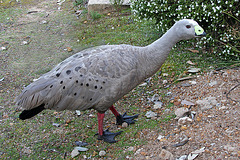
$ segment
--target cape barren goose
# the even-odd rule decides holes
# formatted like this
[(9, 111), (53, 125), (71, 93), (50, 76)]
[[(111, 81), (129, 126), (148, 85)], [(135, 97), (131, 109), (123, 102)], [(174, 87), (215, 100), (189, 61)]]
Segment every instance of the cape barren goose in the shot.
[(109, 108), (116, 117), (117, 124), (122, 124), (124, 121), (130, 124), (134, 123), (134, 120), (138, 115), (131, 116), (119, 114), (114, 107), (113, 104), (147, 78), (151, 76), (158, 71), (166, 59), (173, 46), (180, 40), (185, 40), (206, 35), (203, 29), (194, 20), (184, 19), (177, 22), (159, 39), (147, 46), (143, 47), (127, 45), (104, 45), (84, 50), (68, 58), (59, 64), (49, 72), (43, 75), (38, 79), (26, 87), (16, 99), (16, 104), (23, 108), (25, 110), (19, 115), (20, 119), (24, 120), (32, 117), (39, 113), (45, 109), (53, 109), (58, 111), (67, 110), (81, 110), (94, 109), (97, 111), (98, 121), (98, 139), (111, 143), (117, 142), (114, 138), (117, 135), (121, 132), (112, 133), (107, 130), (103, 131), (103, 124), (104, 114)]

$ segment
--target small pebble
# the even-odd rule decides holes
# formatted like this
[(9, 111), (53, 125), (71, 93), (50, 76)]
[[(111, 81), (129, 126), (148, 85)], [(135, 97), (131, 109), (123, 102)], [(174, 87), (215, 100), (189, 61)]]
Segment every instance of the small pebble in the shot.
[(43, 20), (42, 23), (43, 24), (47, 24), (47, 21)]
[(106, 152), (102, 150), (102, 151), (99, 152), (99, 156), (101, 157), (106, 155)]
[(156, 117), (157, 115), (157, 114), (151, 111), (149, 111), (144, 115), (148, 118)]
[(134, 151), (134, 147), (130, 147), (129, 146), (128, 151)]
[(124, 122), (122, 124), (123, 129), (124, 128), (128, 127), (128, 123)]
[(163, 84), (167, 84), (169, 82), (167, 80), (163, 80)]
[(73, 158), (77, 156), (78, 154), (79, 156), (79, 151), (76, 149), (74, 149), (71, 153), (71, 157)]
[(1, 47), (2, 52), (3, 51), (8, 49), (5, 47)]
[(167, 92), (166, 96), (167, 95), (168, 96), (172, 95), (172, 92)]
[(168, 73), (163, 73), (162, 75), (165, 77), (169, 76), (168, 75)]
[(29, 43), (27, 41), (23, 41), (22, 43), (23, 45), (27, 45)]

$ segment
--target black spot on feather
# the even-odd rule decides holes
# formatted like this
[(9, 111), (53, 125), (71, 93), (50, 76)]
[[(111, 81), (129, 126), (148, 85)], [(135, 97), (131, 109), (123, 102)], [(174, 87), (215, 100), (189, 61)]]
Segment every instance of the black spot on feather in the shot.
[(56, 76), (59, 77), (61, 73), (57, 73)]
[(75, 71), (77, 71), (81, 69), (81, 67), (79, 66), (75, 68)]
[(66, 73), (68, 76), (71, 72), (71, 70), (67, 70)]

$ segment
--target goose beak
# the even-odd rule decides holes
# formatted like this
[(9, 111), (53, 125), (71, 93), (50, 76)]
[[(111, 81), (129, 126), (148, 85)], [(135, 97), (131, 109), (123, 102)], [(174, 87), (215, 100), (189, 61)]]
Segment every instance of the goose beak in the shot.
[(195, 31), (195, 36), (199, 37), (206, 36), (206, 32), (204, 32), (203, 28), (198, 25), (197, 25), (194, 27)]

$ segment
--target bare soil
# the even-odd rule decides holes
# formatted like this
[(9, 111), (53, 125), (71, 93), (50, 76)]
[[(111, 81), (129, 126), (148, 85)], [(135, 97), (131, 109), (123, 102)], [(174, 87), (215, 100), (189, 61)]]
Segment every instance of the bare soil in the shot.
[[(205, 151), (199, 155), (196, 159), (201, 160), (207, 160), (240, 159), (240, 109), (240, 72), (239, 67), (235, 69), (232, 69), (216, 71), (213, 70), (202, 75), (197, 76), (196, 79), (184, 81), (177, 84), (171, 87), (170, 91), (176, 95), (174, 102), (174, 108), (185, 107), (189, 108), (189, 106), (183, 105), (177, 102), (184, 100), (191, 101), (196, 104), (190, 108), (190, 110), (196, 112), (193, 123), (186, 125), (183, 127), (178, 126), (177, 120), (162, 125), (160, 129), (165, 131), (165, 135), (155, 131), (148, 130), (143, 132), (143, 136), (148, 139), (148, 144), (142, 146), (141, 152), (135, 155), (134, 159), (159, 159), (161, 153), (163, 148), (171, 153), (173, 158), (178, 158), (184, 155), (186, 155), (205, 146)], [(196, 105), (197, 100), (206, 98), (207, 97), (215, 97), (218, 103), (209, 109), (201, 109), (202, 105)], [(177, 147), (173, 147), (174, 144), (177, 144), (187, 137), (189, 141), (182, 146)], [(194, 81), (197, 83), (187, 87), (182, 86), (190, 81)], [(161, 135), (166, 137), (159, 140), (156, 138)], [(211, 82), (214, 82), (213, 87)], [(171, 159), (168, 156), (167, 159)]]

